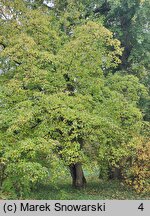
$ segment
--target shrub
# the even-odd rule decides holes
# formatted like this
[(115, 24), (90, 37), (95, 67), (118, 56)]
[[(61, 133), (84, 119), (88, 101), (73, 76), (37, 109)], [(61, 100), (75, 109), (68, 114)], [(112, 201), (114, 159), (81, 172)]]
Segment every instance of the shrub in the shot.
[(126, 163), (125, 165), (124, 172), (125, 182), (129, 185), (133, 187), (138, 193), (141, 193), (150, 192), (150, 149), (150, 139), (148, 138), (140, 137), (136, 137), (130, 144), (131, 147), (132, 145), (132, 156), (130, 160), (130, 163)]

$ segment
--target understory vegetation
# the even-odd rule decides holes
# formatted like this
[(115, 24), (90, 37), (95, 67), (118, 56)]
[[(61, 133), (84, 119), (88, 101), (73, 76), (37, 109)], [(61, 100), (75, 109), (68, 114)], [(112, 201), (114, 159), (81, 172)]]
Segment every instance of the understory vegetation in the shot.
[[(54, 185), (49, 181), (43, 184), (40, 183), (35, 186), (37, 187), (32, 188), (31, 194), (25, 195), (20, 199), (35, 200), (116, 200), (126, 200), (124, 199), (133, 200), (149, 200), (150, 198), (149, 193), (140, 194), (138, 193), (129, 186), (120, 182), (119, 180), (104, 180), (97, 178), (97, 174), (90, 176), (85, 175), (88, 183), (87, 182), (87, 187), (81, 190), (77, 190), (77, 189), (72, 187), (69, 174), (65, 176), (65, 180), (64, 182), (64, 178), (57, 179), (57, 183), (56, 181)], [(0, 192), (0, 199), (18, 199), (18, 198), (15, 193), (6, 192), (2, 192), (1, 194)]]

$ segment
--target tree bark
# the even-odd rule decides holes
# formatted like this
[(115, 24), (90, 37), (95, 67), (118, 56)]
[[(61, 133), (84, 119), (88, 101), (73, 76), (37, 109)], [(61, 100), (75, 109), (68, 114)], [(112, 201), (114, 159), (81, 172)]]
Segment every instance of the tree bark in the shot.
[(84, 188), (86, 184), (86, 179), (83, 172), (82, 165), (80, 162), (75, 163), (77, 164), (73, 164), (69, 166), (72, 179), (72, 183), (73, 187), (77, 188), (78, 189)]
[(121, 180), (122, 179), (122, 175), (121, 170), (122, 169), (114, 167), (112, 168), (113, 167), (109, 168), (109, 179), (116, 179)]
[(76, 172), (75, 165), (73, 164), (69, 166), (70, 170), (70, 172), (72, 179), (72, 186), (75, 186), (76, 178)]
[(131, 63), (129, 60), (129, 57), (131, 53), (135, 42), (134, 33), (132, 29), (133, 26), (132, 21), (133, 17), (135, 16), (136, 12), (140, 6), (140, 1), (136, 1), (136, 2), (130, 9), (128, 6), (127, 2), (125, 1), (124, 0), (125, 4), (124, 2), (125, 11), (120, 12), (120, 20), (121, 30), (123, 34), (123, 36), (121, 40), (122, 44), (124, 48), (123, 54), (121, 58), (122, 63), (120, 68), (125, 70), (129, 68)]

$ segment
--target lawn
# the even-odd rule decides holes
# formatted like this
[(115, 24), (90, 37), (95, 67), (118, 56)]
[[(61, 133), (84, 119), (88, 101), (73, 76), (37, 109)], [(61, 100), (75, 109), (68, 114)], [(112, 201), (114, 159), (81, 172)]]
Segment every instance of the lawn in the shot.
[(144, 199), (150, 199), (150, 195), (148, 194), (138, 194), (130, 188), (129, 188), (118, 181), (115, 180), (111, 181), (106, 181), (97, 179), (94, 177), (92, 178), (90, 177), (86, 180), (88, 180), (87, 186), (85, 189), (81, 190), (77, 190), (73, 188), (72, 188), (71, 184), (70, 179), (66, 179), (65, 182), (62, 181), (57, 184), (58, 185), (54, 187), (51, 185), (41, 185), (35, 190), (31, 193), (30, 197), (26, 197), (26, 199), (51, 200), (101, 200), (105, 200), (107, 199), (112, 200), (116, 199), (120, 200), (129, 199), (137, 199), (135, 200)]
[[(120, 200), (149, 200), (150, 198), (150, 194), (138, 194), (131, 188), (126, 185), (125, 185), (117, 180), (101, 180), (96, 176), (98, 176), (96, 172), (94, 171), (93, 173), (85, 172), (85, 174), (87, 181), (87, 187), (81, 190), (78, 190), (72, 187), (70, 175), (67, 174), (63, 176), (60, 176), (54, 184), (53, 185), (50, 181), (44, 184), (40, 184), (34, 188), (30, 194), (23, 197), (19, 199), (35, 200), (115, 200), (113, 199)], [(15, 195), (14, 197), (13, 194), (5, 193), (0, 192), (0, 199), (4, 199), (3, 200), (7, 199), (11, 200), (12, 199), (18, 199)]]

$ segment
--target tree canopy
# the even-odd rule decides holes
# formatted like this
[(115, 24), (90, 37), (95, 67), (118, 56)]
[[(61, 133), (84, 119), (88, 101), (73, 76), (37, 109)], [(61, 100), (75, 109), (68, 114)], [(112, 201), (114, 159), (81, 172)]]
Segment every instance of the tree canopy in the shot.
[[(149, 67), (148, 63), (149, 55), (148, 37), (149, 33), (149, 22), (147, 14), (149, 5), (148, 1), (91, 1), (55, 1), (49, 8), (48, 1), (27, 1), (19, 0), (9, 1), (1, 0), (0, 7), (1, 18), (0, 39), (0, 63), (1, 67), (0, 84), (0, 175), (1, 187), (5, 190), (13, 190), (18, 196), (22, 196), (30, 191), (33, 185), (46, 180), (57, 178), (64, 166), (69, 167), (73, 180), (74, 187), (83, 187), (86, 182), (81, 165), (89, 165), (96, 162), (100, 169), (100, 176), (105, 177), (109, 175), (109, 170), (119, 169), (127, 183), (133, 181), (133, 185), (141, 191), (147, 184), (148, 168), (147, 163), (149, 155), (148, 147), (149, 113)], [(141, 165), (139, 155), (140, 148), (143, 153), (143, 160), (146, 160), (144, 171), (141, 175), (144, 179), (139, 188), (137, 179), (142, 177), (132, 178)], [(140, 136), (138, 146), (135, 140)], [(138, 167), (133, 166), (137, 159)], [(132, 166), (133, 173), (128, 172)]]

